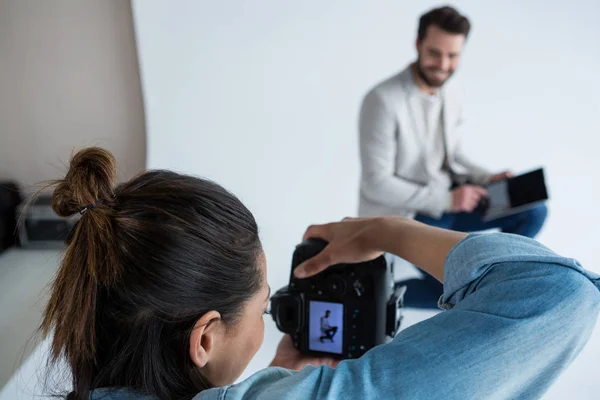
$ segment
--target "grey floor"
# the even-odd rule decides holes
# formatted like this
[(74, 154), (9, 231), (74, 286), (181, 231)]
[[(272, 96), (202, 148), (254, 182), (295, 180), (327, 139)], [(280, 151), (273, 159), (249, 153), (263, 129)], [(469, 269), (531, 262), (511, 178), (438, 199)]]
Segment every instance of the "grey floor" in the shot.
[(43, 308), (47, 298), (47, 286), (57, 269), (60, 255), (59, 250), (32, 250), (10, 249), (0, 255), (0, 388), (6, 384), (14, 373), (27, 358), (32, 351), (36, 342), (31, 340), (39, 324)]

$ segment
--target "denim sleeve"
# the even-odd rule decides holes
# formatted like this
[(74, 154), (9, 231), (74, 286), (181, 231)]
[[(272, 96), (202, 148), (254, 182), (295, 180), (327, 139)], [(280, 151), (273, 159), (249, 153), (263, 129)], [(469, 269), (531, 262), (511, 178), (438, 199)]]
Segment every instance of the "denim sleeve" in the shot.
[(518, 236), (505, 234), (469, 235), (455, 246), (446, 258), (444, 293), (439, 303), (446, 311), (400, 332), (390, 343), (376, 347), (359, 359), (342, 361), (337, 368), (307, 366), (302, 371), (294, 372), (278, 368), (266, 368), (239, 384), (202, 392), (195, 399), (338, 399), (342, 398), (477, 399), (538, 399), (578, 354), (591, 334), (600, 310), (600, 276), (585, 270), (573, 259), (561, 257), (535, 241)]

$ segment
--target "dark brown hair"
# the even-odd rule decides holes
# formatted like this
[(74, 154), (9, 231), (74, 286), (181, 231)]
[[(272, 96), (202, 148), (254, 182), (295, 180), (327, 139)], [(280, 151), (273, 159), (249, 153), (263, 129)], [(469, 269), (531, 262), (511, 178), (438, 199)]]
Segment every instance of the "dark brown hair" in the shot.
[(63, 260), (51, 288), (51, 296), (40, 328), (43, 335), (53, 334), (51, 363), (65, 359), (72, 371), (73, 389), (67, 399), (87, 400), (91, 389), (103, 387), (125, 388), (162, 399), (189, 399), (211, 385), (189, 358), (189, 340), (193, 326), (202, 315), (211, 310), (218, 310), (227, 328), (237, 323), (247, 301), (260, 290), (263, 278), (257, 264), (261, 249), (256, 222), (249, 210), (233, 195), (213, 182), (168, 171), (149, 171), (113, 189), (116, 161), (108, 151), (98, 148), (87, 148), (74, 155), (65, 179), (57, 181), (51, 208), (60, 216), (70, 217), (89, 205), (101, 201), (83, 214), (71, 233)]
[(434, 25), (449, 33), (458, 34), (462, 34), (466, 37), (468, 36), (471, 26), (469, 20), (455, 9), (449, 6), (445, 6), (431, 10), (420, 17), (418, 31), (418, 39), (422, 41), (425, 37), (429, 26)]

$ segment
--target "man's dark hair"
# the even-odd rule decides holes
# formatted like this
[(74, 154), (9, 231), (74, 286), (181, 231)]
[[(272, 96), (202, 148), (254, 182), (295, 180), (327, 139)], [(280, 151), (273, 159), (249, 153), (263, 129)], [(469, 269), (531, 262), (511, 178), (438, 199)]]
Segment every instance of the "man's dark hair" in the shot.
[(422, 41), (425, 37), (429, 26), (435, 25), (447, 32), (455, 34), (462, 34), (466, 37), (468, 36), (471, 26), (469, 20), (455, 9), (449, 6), (445, 6), (431, 10), (420, 17), (418, 31), (418, 39)]

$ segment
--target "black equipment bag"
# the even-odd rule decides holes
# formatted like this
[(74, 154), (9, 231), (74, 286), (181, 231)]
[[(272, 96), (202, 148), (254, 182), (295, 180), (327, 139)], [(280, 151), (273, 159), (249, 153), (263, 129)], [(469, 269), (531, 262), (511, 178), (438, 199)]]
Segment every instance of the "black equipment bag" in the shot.
[(0, 252), (16, 244), (18, 235), (16, 229), (18, 216), (16, 214), (17, 208), (21, 201), (21, 197), (18, 186), (15, 182), (0, 181)]

